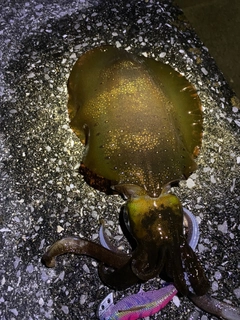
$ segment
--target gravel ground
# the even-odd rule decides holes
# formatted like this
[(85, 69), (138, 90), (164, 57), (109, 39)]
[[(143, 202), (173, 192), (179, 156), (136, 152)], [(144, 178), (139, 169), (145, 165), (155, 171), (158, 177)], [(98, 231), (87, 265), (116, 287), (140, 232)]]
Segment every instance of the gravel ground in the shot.
[[(107, 196), (90, 188), (78, 173), (83, 148), (69, 127), (66, 107), (67, 99), (66, 83), (73, 64), (82, 53), (101, 44), (111, 44), (139, 54), (151, 56), (170, 64), (185, 75), (196, 87), (203, 102), (204, 126), (203, 146), (198, 160), (199, 168), (190, 178), (173, 191), (181, 198), (184, 205), (195, 214), (200, 225), (201, 236), (197, 252), (211, 283), (211, 295), (239, 306), (240, 291), (239, 222), (240, 179), (240, 119), (239, 104), (204, 46), (184, 19), (180, 10), (172, 5), (171, 1), (123, 1), (111, 0), (98, 3), (93, 1), (37, 0), (25, 1), (5, 0), (1, 7), (1, 49), (0, 90), (1, 102), (1, 142), (0, 163), (1, 167), (0, 232), (1, 251), (0, 256), (0, 316), (1, 320), (26, 319), (96, 319), (97, 305), (111, 291), (100, 282), (97, 272), (97, 263), (89, 258), (70, 255), (59, 257), (55, 269), (48, 269), (40, 263), (47, 246), (66, 235), (77, 235), (98, 241), (99, 220), (104, 218), (108, 224), (111, 235), (119, 244), (125, 245), (118, 227), (118, 215), (122, 201), (118, 196)], [(180, 298), (180, 306), (171, 303), (159, 314), (150, 319), (216, 319), (194, 307), (186, 298)], [(137, 286), (123, 292), (116, 292), (116, 301), (125, 294), (139, 291)], [(145, 284), (144, 289), (159, 287), (159, 278)]]

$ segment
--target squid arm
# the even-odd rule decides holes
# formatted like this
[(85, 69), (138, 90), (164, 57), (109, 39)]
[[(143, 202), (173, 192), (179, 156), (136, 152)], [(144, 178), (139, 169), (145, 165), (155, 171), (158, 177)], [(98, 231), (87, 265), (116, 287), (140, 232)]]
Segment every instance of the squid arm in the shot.
[(45, 253), (42, 258), (43, 263), (48, 267), (55, 267), (55, 258), (60, 255), (67, 253), (71, 253), (90, 256), (91, 257), (106, 264), (110, 267), (118, 269), (127, 263), (130, 258), (130, 256), (121, 252), (121, 254), (112, 251), (103, 247), (103, 246), (91, 241), (76, 237), (66, 237), (54, 243)]
[[(154, 291), (143, 292), (141, 291), (137, 294), (132, 295), (123, 299), (114, 306), (113, 301), (112, 292), (103, 300), (99, 307), (99, 319), (109, 320), (114, 318), (119, 320), (124, 319), (129, 319), (125, 316), (131, 316), (131, 319), (139, 319), (144, 316), (144, 317), (152, 315), (159, 311), (168, 304), (177, 293), (177, 290), (173, 284), (169, 284), (169, 285)], [(240, 308), (234, 306), (218, 300), (207, 294), (200, 296), (190, 293), (188, 297), (197, 307), (221, 319), (230, 320), (240, 320)], [(185, 218), (187, 223), (188, 231), (187, 241), (194, 251), (199, 239), (199, 228), (195, 217), (188, 209), (183, 208)], [(107, 236), (103, 225), (101, 225), (99, 232), (100, 243), (106, 248), (114, 252), (120, 253), (121, 251), (113, 245)]]

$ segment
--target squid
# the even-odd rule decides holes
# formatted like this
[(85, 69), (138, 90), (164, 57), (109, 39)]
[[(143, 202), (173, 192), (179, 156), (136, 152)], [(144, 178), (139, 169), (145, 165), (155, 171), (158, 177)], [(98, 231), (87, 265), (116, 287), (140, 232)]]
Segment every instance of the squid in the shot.
[(177, 291), (183, 295), (197, 297), (205, 296), (209, 289), (209, 282), (196, 254), (189, 244), (183, 232), (184, 211), (180, 199), (170, 191), (182, 180), (186, 180), (197, 168), (195, 160), (199, 153), (201, 146), (203, 128), (202, 124), (203, 120), (201, 103), (195, 88), (187, 79), (168, 65), (150, 58), (141, 57), (112, 46), (101, 46), (88, 51), (79, 58), (73, 67), (68, 82), (68, 109), (71, 128), (86, 148), (80, 166), (80, 172), (90, 186), (107, 194), (120, 194), (126, 201), (121, 210), (122, 215), (126, 218), (128, 227), (126, 232), (132, 248), (131, 253), (115, 252), (92, 241), (72, 237), (63, 239), (54, 244), (43, 256), (43, 262), (50, 267), (54, 266), (56, 256), (68, 252), (73, 252), (91, 256), (99, 261), (99, 275), (104, 284), (117, 290), (122, 290), (136, 284), (145, 282), (160, 275), (164, 279), (173, 283)]

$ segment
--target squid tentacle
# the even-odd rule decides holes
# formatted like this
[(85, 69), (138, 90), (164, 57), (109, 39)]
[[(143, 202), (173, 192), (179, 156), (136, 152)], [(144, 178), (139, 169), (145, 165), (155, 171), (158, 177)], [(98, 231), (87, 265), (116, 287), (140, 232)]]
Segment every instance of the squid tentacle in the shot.
[[(166, 262), (167, 262), (166, 271), (168, 276), (173, 279), (174, 284), (178, 290), (179, 291), (184, 295), (188, 295), (189, 290), (186, 283), (185, 271), (184, 266), (182, 260), (181, 253), (178, 248), (174, 247), (172, 247), (167, 251)], [(178, 253), (177, 255), (175, 254)]]
[[(162, 270), (165, 262), (170, 261), (175, 262), (173, 267), (170, 262), (167, 268), (168, 272), (167, 273), (169, 277), (174, 279), (177, 287), (181, 292), (187, 294), (188, 292), (187, 286), (182, 284), (185, 284), (184, 273), (185, 270), (182, 265), (180, 251), (178, 259), (176, 257), (173, 259), (175, 252), (179, 252), (178, 248), (172, 251), (170, 248), (163, 247), (159, 260), (157, 264), (154, 269), (148, 272), (140, 272), (140, 268), (136, 266), (136, 262), (134, 257), (132, 263), (132, 270), (134, 274), (138, 276), (139, 279), (146, 281), (155, 276), (159, 273), (158, 270)], [(183, 208), (184, 217), (187, 223), (188, 231), (187, 238), (187, 242), (186, 246), (190, 246), (194, 250), (198, 242), (199, 236), (199, 230), (197, 222), (195, 217), (187, 208)], [(118, 253), (122, 253), (119, 249), (112, 244), (105, 231), (105, 225), (101, 224), (99, 232), (100, 243), (106, 248), (112, 251)], [(106, 278), (108, 277), (108, 281), (114, 280), (117, 273), (114, 270), (112, 278), (109, 272), (107, 277), (102, 268), (101, 270), (101, 274), (104, 279), (108, 283)], [(189, 253), (192, 257), (192, 250), (188, 247), (187, 253)], [(128, 231), (127, 222), (124, 220), (124, 225)], [(174, 270), (178, 270), (178, 273), (173, 274)], [(179, 274), (179, 269), (181, 271)], [(184, 248), (184, 244), (182, 247)], [(166, 255), (168, 256), (166, 259)]]
[(207, 294), (206, 294), (202, 296), (197, 296), (193, 294), (189, 294), (188, 296), (191, 301), (198, 307), (203, 310), (220, 318), (220, 319), (231, 320), (240, 320), (240, 308), (231, 305), (220, 301), (214, 298)]
[[(187, 295), (188, 297), (196, 306), (205, 311), (216, 316), (221, 319), (230, 320), (240, 320), (240, 308), (231, 305), (220, 301), (214, 298), (207, 294), (201, 296), (188, 292)], [(184, 264), (188, 260), (189, 256), (192, 257), (192, 250), (194, 250), (197, 244), (199, 235), (198, 226), (194, 215), (192, 215), (190, 211), (184, 208), (184, 215), (187, 221), (188, 227), (188, 234), (186, 246), (184, 246), (189, 248), (184, 252), (183, 256)], [(113, 250), (119, 252), (117, 248), (112, 245), (105, 232), (102, 225), (99, 232), (100, 236), (100, 241), (102, 245), (110, 249), (109, 244)], [(170, 274), (174, 272), (175, 268), (168, 262), (167, 267)], [(172, 278), (175, 278), (175, 286), (178, 287), (177, 279), (179, 279), (179, 274), (172, 274)], [(191, 276), (192, 271), (190, 263), (187, 267), (190, 275)], [(190, 282), (194, 284), (196, 280), (195, 278), (191, 278)], [(159, 311), (163, 308), (162, 306), (157, 310)], [(166, 257), (169, 262), (170, 257)], [(204, 279), (201, 275), (199, 279)], [(201, 270), (200, 265), (198, 270)], [(181, 286), (183, 282), (185, 281), (181, 281)], [(137, 310), (140, 312), (141, 308)], [(204, 292), (207, 289), (203, 289)], [(121, 320), (121, 317), (117, 318)], [(182, 272), (182, 277), (184, 274)]]
[[(155, 277), (159, 275), (159, 270), (162, 270), (166, 261), (166, 247), (162, 247), (164, 248), (161, 248), (161, 254), (158, 253), (159, 255), (157, 263), (152, 269), (148, 268), (148, 262), (145, 258), (141, 259), (141, 253), (138, 252), (141, 250), (137, 250), (133, 253), (132, 268), (133, 273), (137, 275), (141, 280), (146, 281)], [(134, 257), (135, 256), (138, 258), (134, 259)]]
[(113, 271), (107, 271), (105, 267), (106, 264), (100, 264), (98, 268), (99, 276), (102, 282), (113, 289), (122, 290), (126, 289), (131, 286), (138, 283), (141, 283), (141, 280), (132, 272), (131, 263), (131, 258), (125, 265), (120, 268), (117, 269), (117, 268)]
[(208, 291), (210, 286), (209, 283), (208, 279), (206, 278), (205, 273), (202, 266), (191, 247), (186, 242), (182, 250), (182, 259), (184, 266), (185, 270), (194, 293), (198, 295), (203, 295)]
[(119, 254), (109, 250), (105, 248), (101, 245), (91, 241), (76, 237), (66, 237), (54, 243), (45, 253), (42, 258), (43, 263), (48, 267), (55, 267), (55, 258), (60, 255), (67, 253), (72, 253), (90, 256), (91, 257), (99, 261), (103, 262), (110, 267), (116, 268), (117, 269), (121, 268), (129, 261), (130, 257), (129, 255), (123, 253)]

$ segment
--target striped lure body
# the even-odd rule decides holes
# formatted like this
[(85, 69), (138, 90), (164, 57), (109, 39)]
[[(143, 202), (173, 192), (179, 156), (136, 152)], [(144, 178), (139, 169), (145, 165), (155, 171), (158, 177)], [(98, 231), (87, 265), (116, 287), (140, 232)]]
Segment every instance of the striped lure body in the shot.
[(161, 288), (161, 289), (144, 292), (145, 291), (140, 291), (139, 293), (126, 297), (119, 301), (117, 304), (113, 304), (113, 293), (110, 293), (102, 302), (99, 307), (98, 314), (100, 320), (131, 320), (140, 319), (145, 317), (150, 316), (156, 313), (166, 306), (172, 299), (176, 295), (177, 291), (175, 287), (171, 284)]

